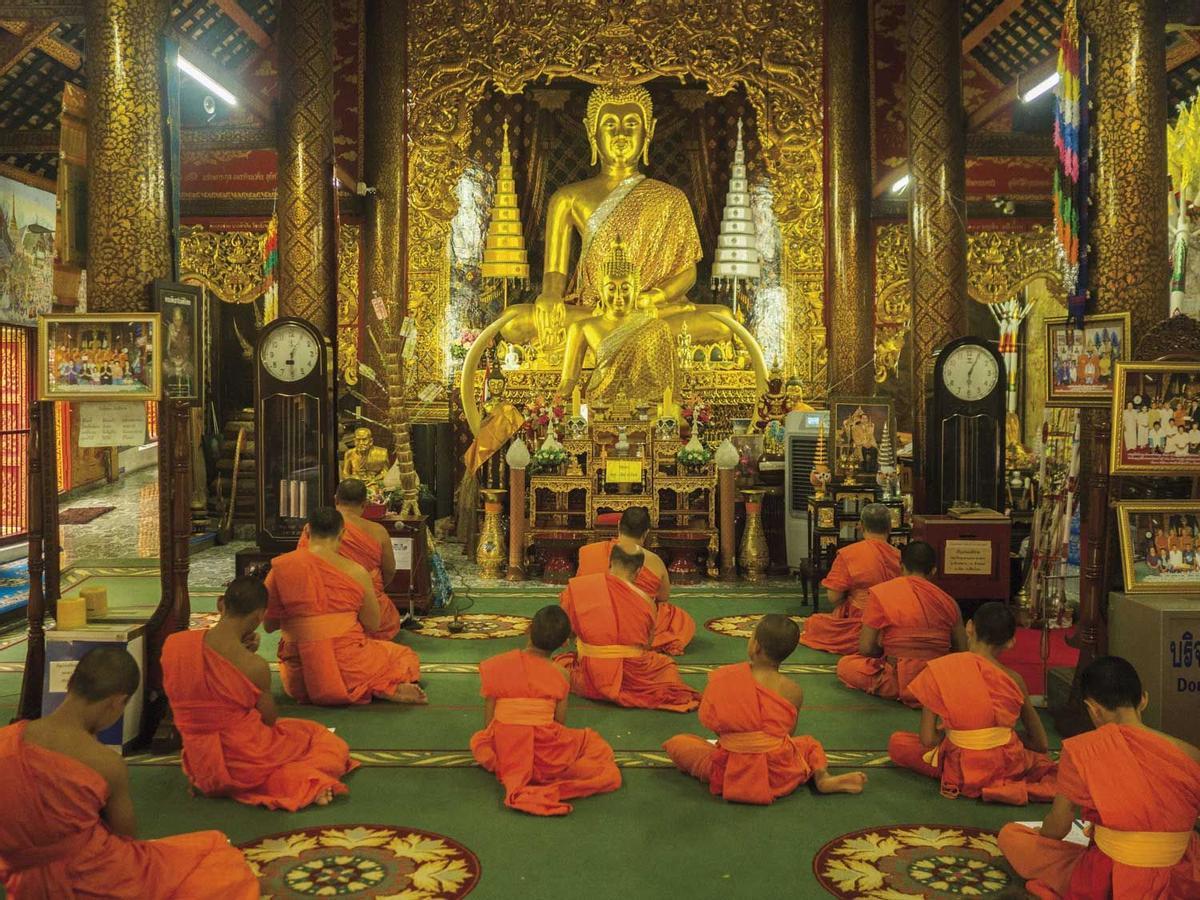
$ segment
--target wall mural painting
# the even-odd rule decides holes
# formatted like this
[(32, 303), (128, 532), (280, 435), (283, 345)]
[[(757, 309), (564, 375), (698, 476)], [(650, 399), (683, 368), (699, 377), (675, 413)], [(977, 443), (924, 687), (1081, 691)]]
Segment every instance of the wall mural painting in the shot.
[(0, 176), (0, 323), (27, 326), (35, 325), (38, 315), (49, 313), (53, 302), (53, 275), (55, 212), (55, 195)]

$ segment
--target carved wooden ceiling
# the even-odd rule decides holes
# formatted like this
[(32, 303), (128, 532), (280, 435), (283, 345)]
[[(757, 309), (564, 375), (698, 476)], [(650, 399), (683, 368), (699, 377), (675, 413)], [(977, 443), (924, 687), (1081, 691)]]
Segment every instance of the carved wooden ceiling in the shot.
[[(84, 84), (83, 59), (86, 41), (82, 21), (83, 0), (54, 0), (38, 3), (31, 0), (0, 0), (0, 162), (52, 179), (56, 169), (55, 132), (64, 82)], [(231, 126), (270, 126), (271, 90), (252, 76), (258, 63), (271, 56), (278, 0), (173, 0), (170, 30), (189, 55), (202, 57), (210, 71), (228, 83), (247, 87), (247, 103), (232, 113), (218, 102), (215, 115), (204, 110), (204, 90), (188, 81), (183, 88), (183, 124), (202, 133), (206, 126), (221, 126), (228, 134)], [(963, 49), (967, 62), (1004, 90), (983, 109), (969, 110), (969, 129), (979, 129), (1017, 101), (1016, 80), (1027, 86), (1052, 71), (1063, 0), (963, 0)], [(1200, 83), (1200, 25), (1191, 0), (1167, 0), (1171, 33), (1168, 37), (1168, 94), (1171, 109), (1194, 95)]]

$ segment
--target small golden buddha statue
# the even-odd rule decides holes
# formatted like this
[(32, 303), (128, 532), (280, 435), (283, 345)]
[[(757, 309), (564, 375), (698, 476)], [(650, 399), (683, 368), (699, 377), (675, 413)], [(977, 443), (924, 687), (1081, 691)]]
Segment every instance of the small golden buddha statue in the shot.
[(372, 433), (368, 427), (360, 427), (354, 431), (354, 446), (344, 453), (341, 469), (341, 478), (356, 478), (363, 481), (371, 498), (381, 498), (383, 493), (383, 479), (390, 466), (387, 449), (375, 446)]
[(609, 256), (601, 272), (601, 298), (597, 314), (573, 321), (567, 330), (562, 376), (558, 389), (559, 395), (570, 396), (580, 380), (585, 357), (589, 350), (594, 358), (594, 366), (586, 386), (588, 401), (612, 402), (620, 393), (636, 401), (648, 401), (676, 388), (675, 343), (668, 325), (660, 319), (634, 307), (638, 297), (638, 272), (626, 253), (625, 245), (618, 236), (611, 246)]

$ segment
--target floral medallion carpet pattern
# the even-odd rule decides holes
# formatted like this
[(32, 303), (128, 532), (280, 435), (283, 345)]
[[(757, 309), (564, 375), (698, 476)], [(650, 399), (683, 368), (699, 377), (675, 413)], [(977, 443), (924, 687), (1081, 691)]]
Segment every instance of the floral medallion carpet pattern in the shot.
[(976, 898), (1025, 898), (1022, 881), (1008, 866), (998, 847), (996, 833), (972, 827), (931, 825), (900, 825), (863, 830), (840, 836), (822, 847), (814, 859), (814, 873), (819, 883), (832, 895), (843, 898), (873, 898), (877, 900), (919, 900), (923, 898), (971, 897)]
[[(429, 616), (420, 620), (423, 626), (418, 633), (424, 637), (474, 640), (518, 637), (527, 633), (531, 622), (529, 617), (518, 615), (478, 614), (472, 614)], [(461, 631), (450, 630), (457, 624), (463, 626)]]
[[(704, 625), (708, 630), (721, 635), (742, 639), (747, 639), (751, 636), (758, 622), (765, 613), (723, 616), (708, 620)], [(805, 617), (797, 616), (791, 616), (793, 620), (802, 627)]]
[(336, 827), (314, 827), (267, 836), (239, 845), (259, 879), (262, 898), (323, 897), (358, 898), (395, 896), (413, 900), (451, 900), (467, 895), (478, 883), (481, 869), (477, 858), (470, 850), (447, 836), (419, 830), (385, 825), (360, 825)]

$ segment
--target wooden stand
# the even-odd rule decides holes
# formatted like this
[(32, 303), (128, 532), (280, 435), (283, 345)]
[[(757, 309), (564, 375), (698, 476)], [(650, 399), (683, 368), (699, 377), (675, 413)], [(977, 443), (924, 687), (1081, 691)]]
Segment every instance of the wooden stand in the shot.
[[(912, 538), (930, 543), (936, 553), (938, 570), (932, 581), (958, 601), (968, 613), (985, 601), (992, 600), (1007, 602), (1010, 598), (1010, 569), (1011, 523), (1009, 519), (977, 520), (936, 515), (918, 515), (913, 517)], [(981, 567), (979, 571), (964, 571), (976, 564)]]

